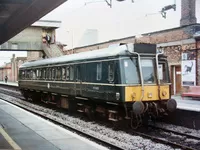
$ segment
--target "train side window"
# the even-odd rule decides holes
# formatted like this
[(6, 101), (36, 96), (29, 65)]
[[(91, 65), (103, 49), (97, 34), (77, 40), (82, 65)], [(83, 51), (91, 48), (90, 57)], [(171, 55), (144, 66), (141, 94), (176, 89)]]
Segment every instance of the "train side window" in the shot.
[(101, 80), (102, 76), (102, 63), (100, 62), (101, 63), (97, 63), (97, 67), (96, 76), (96, 80), (99, 80), (97, 81)]
[(56, 79), (55, 78), (55, 70), (56, 69), (52, 68), (52, 80)]
[(61, 68), (59, 67), (57, 68), (56, 69), (56, 80), (60, 80), (61, 78)]
[(39, 76), (39, 70), (37, 68), (36, 73), (36, 77), (38, 80)]
[(46, 69), (42, 69), (42, 79), (44, 79), (45, 81), (46, 75)]
[(42, 79), (42, 71), (43, 70), (39, 69), (39, 79)]
[(70, 66), (70, 80), (73, 80), (74, 78), (74, 67), (72, 66)]
[(108, 66), (108, 81), (110, 82), (114, 81), (114, 62), (110, 62)]
[(47, 79), (51, 80), (52, 76), (52, 69), (50, 67), (48, 71), (48, 76), (49, 78)]
[(79, 81), (80, 81), (80, 77), (81, 79), (80, 74), (80, 66), (77, 66), (76, 69), (76, 80)]
[(32, 79), (35, 80), (36, 78), (36, 70), (33, 70), (32, 74), (33, 72), (32, 76)]
[(49, 68), (46, 68), (46, 80), (50, 79), (49, 78)]
[(68, 65), (66, 68), (66, 80), (69, 80), (70, 78), (70, 67)]
[(65, 80), (66, 78), (66, 68), (64, 67), (62, 67), (62, 80)]

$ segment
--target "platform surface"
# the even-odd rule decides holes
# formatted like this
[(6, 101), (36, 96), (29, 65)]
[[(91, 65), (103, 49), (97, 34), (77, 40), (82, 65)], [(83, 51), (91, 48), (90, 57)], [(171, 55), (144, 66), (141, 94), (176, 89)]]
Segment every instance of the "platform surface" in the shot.
[(172, 98), (174, 98), (177, 102), (177, 109), (186, 110), (200, 112), (200, 99), (198, 100), (199, 99), (194, 99), (187, 97), (182, 98), (181, 96), (172, 96)]
[(6, 132), (19, 146), (22, 150), (89, 150), (108, 149), (106, 148), (77, 135), (58, 126), (37, 116), (30, 113), (15, 106), (13, 106), (4, 101), (0, 100), (0, 124)]
[(0, 81), (0, 84), (6, 85), (17, 86), (18, 86), (18, 82), (9, 82), (5, 83), (4, 81)]

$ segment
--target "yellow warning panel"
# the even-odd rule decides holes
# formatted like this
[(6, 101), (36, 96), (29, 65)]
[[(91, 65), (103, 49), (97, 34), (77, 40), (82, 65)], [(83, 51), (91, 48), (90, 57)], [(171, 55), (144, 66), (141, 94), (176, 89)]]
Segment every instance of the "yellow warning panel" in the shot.
[(5, 131), (6, 130), (2, 130), (4, 129), (0, 127), (0, 144), (1, 142), (0, 146), (0, 150), (4, 149), (21, 150), (21, 149), (12, 139)]

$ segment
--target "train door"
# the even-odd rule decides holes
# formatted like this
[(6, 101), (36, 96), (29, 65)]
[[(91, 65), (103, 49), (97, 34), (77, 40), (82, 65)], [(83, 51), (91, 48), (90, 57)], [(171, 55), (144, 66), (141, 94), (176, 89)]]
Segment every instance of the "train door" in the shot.
[(75, 86), (74, 84), (75, 88), (75, 95), (77, 96), (81, 96), (82, 94), (82, 81), (81, 72), (82, 68), (81, 70), (81, 66), (82, 65), (78, 64), (76, 65), (75, 66)]

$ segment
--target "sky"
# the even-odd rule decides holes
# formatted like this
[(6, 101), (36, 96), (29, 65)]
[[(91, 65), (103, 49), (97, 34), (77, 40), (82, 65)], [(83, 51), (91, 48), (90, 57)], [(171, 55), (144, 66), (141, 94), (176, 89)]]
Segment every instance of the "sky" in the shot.
[[(45, 16), (40, 19), (43, 20), (52, 20), (61, 21), (61, 27), (56, 30), (56, 37), (57, 41), (68, 45), (65, 49), (69, 49), (73, 47), (77, 47), (80, 40), (84, 32), (88, 29), (94, 29), (98, 31), (98, 42), (102, 42), (110, 40), (123, 38), (136, 35), (138, 36), (141, 34), (156, 31), (177, 27), (180, 25), (181, 9), (181, 0), (133, 0), (134, 2), (133, 4), (132, 0), (126, 0), (122, 2), (118, 2), (117, 0), (112, 0), (112, 8), (109, 7), (104, 0), (69, 0)], [(159, 12), (164, 6), (176, 3), (177, 7), (176, 11), (172, 10), (167, 11), (167, 17), (168, 18), (164, 19)], [(5, 62), (7, 62), (14, 52), (0, 52), (0, 65)], [(200, 8), (200, 0), (196, 0), (196, 11), (197, 22), (200, 22), (200, 11), (198, 8)], [(26, 53), (22, 52), (15, 52), (16, 56), (26, 56)]]

